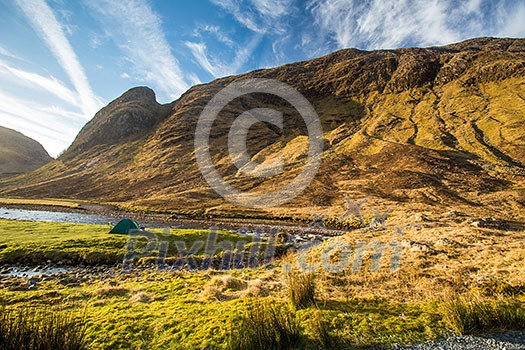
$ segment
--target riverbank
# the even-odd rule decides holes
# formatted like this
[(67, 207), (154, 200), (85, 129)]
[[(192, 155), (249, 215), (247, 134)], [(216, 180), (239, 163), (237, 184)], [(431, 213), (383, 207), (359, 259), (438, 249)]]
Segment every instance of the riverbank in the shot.
[[(145, 211), (126, 211), (114, 205), (86, 203), (72, 203), (68, 206), (54, 205), (52, 200), (46, 200), (42, 202), (47, 204), (36, 204), (40, 201), (31, 201), (17, 200), (16, 203), (6, 204), (12, 200), (0, 200), (0, 219), (16, 219), (36, 221), (83, 223), (99, 224), (104, 223), (110, 223), (115, 224), (123, 218), (132, 218), (143, 226), (151, 228), (160, 228), (203, 229), (216, 228), (233, 232), (259, 232), (268, 234), (272, 232), (281, 232), (290, 234), (307, 235), (335, 236), (345, 234), (345, 230), (327, 227), (324, 223), (315, 225), (311, 222), (305, 221), (294, 221), (274, 219), (226, 218), (212, 218), (194, 217), (175, 214), (158, 213)], [(93, 220), (75, 221), (74, 215), (65, 220), (60, 220), (60, 213), (66, 214), (76, 214), (80, 217), (93, 216)], [(7, 216), (9, 210), (29, 211), (27, 215), (21, 215), (18, 219), (16, 213)], [(40, 213), (55, 213), (47, 216), (36, 215)]]

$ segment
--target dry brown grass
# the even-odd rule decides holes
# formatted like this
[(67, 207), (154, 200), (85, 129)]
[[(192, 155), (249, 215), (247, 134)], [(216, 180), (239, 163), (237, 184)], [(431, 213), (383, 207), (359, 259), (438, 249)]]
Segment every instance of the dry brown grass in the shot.
[(221, 276), (217, 276), (213, 277), (210, 283), (214, 286), (220, 288), (222, 288), (232, 290), (240, 290), (245, 288), (246, 284), (245, 282), (237, 278), (235, 278), (231, 275), (223, 275)]
[(206, 284), (200, 296), (203, 300), (212, 300), (221, 301), (241, 298), (262, 297), (267, 296), (280, 289), (281, 283), (275, 273), (271, 272), (270, 273), (262, 275), (255, 279), (245, 278), (239, 278), (235, 277), (230, 274), (215, 276)]
[(124, 296), (128, 295), (131, 291), (127, 288), (115, 286), (106, 286), (97, 289), (92, 292), (93, 296), (103, 297)]
[[(487, 229), (480, 229), (470, 226), (468, 222), (456, 223), (427, 212), (420, 227), (406, 227), (400, 236), (392, 227), (403, 224), (403, 216), (394, 217), (385, 231), (352, 231), (341, 237), (334, 238), (320, 246), (311, 249), (307, 255), (307, 261), (320, 267), (320, 260), (323, 250), (332, 242), (343, 242), (352, 248), (351, 262), (349, 267), (337, 273), (331, 273), (321, 268), (316, 269), (317, 294), (322, 299), (336, 299), (343, 300), (357, 296), (375, 295), (399, 302), (436, 300), (452, 293), (465, 293), (473, 289), (480, 288), (495, 281), (503, 282), (511, 288), (518, 289), (525, 284), (523, 277), (525, 273), (525, 232), (506, 231)], [(370, 271), (372, 250), (370, 247), (364, 256), (361, 269), (355, 272), (351, 269), (356, 241), (381, 241), (387, 247), (390, 242), (398, 242), (404, 247), (399, 269), (393, 272), (389, 269), (393, 250), (385, 248), (383, 254), (379, 271)], [(282, 262), (296, 264), (296, 255), (289, 255)]]
[(136, 292), (138, 293), (134, 293), (130, 298), (129, 301), (131, 304), (142, 303), (148, 303), (154, 300), (154, 298), (152, 295), (145, 292)]

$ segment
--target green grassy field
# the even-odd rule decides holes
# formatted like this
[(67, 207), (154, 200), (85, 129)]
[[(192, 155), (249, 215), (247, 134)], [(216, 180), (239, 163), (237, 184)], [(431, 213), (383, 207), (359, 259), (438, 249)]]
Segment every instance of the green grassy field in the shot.
[[(366, 348), (389, 347), (396, 343), (407, 344), (428, 340), (457, 330), (453, 322), (447, 320), (443, 302), (437, 299), (403, 302), (364, 292), (338, 297), (327, 289), (333, 288), (343, 292), (345, 285), (330, 284), (322, 273), (315, 273), (311, 279), (314, 301), (301, 306), (293, 303), (290, 297), (292, 289), (302, 294), (302, 286), (289, 282), (302, 280), (283, 272), (278, 259), (273, 265), (224, 271), (209, 269), (202, 271), (159, 271), (151, 269), (136, 269), (126, 272), (119, 269), (82, 278), (70, 276), (70, 283), (64, 283), (64, 279), (50, 279), (39, 282), (36, 290), (21, 290), (8, 283), (0, 283), (0, 302), (8, 307), (35, 310), (59, 310), (83, 317), (87, 327), (87, 341), (89, 349), (226, 349), (237, 348), (247, 340), (241, 337), (252, 329), (268, 330), (267, 322), (271, 322), (273, 328), (285, 324), (289, 332), (294, 333), (293, 345), (283, 343), (283, 335), (266, 335), (270, 341), (278, 339), (281, 348), (321, 349), (326, 348)], [(0, 264), (19, 262), (31, 265), (49, 260), (53, 262), (68, 260), (86, 262), (86, 258), (93, 254), (93, 266), (102, 262), (115, 263), (122, 261), (128, 236), (122, 235), (108, 235), (108, 226), (24, 222), (0, 220)], [(196, 230), (176, 230), (161, 237), (171, 243), (167, 256), (177, 257), (174, 241), (185, 241), (188, 247), (195, 242), (205, 239), (207, 232)], [(247, 238), (225, 232), (218, 232), (218, 239), (236, 242)], [(283, 261), (287, 261), (292, 257), (293, 253), (286, 255)], [(195, 255), (203, 254), (201, 249)]]

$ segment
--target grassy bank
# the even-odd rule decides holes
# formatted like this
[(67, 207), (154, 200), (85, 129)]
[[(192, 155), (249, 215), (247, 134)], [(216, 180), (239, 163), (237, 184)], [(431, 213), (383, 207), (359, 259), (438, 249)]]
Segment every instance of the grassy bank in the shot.
[(46, 206), (61, 207), (73, 209), (77, 209), (80, 208), (80, 204), (76, 201), (60, 199), (38, 199), (16, 198), (0, 198), (0, 206), (3, 205), (29, 206), (31, 205), (36, 206)]
[[(20, 264), (32, 266), (47, 264), (74, 265), (82, 264), (87, 265), (114, 265), (122, 262), (125, 254), (128, 240), (128, 235), (108, 234), (111, 228), (107, 225), (94, 225), (82, 224), (30, 222), (4, 220), (0, 220), (0, 264)], [(195, 261), (200, 263), (204, 257), (205, 249), (205, 244), (209, 236), (209, 230), (201, 230), (179, 229), (166, 231), (159, 229), (153, 229), (156, 238), (147, 237), (140, 234), (136, 237), (137, 241), (135, 249), (137, 255), (144, 255), (135, 263), (142, 264), (154, 263), (159, 247), (159, 242), (163, 241), (167, 243), (166, 263), (174, 262), (186, 250), (191, 249), (195, 242), (203, 242), (195, 252), (194, 257)], [(251, 236), (242, 236), (224, 231), (217, 231), (215, 241), (219, 245), (223, 242), (230, 242), (234, 248), (239, 243), (245, 243), (246, 250), (251, 248)], [(258, 252), (262, 254), (266, 247), (266, 242), (260, 242)], [(217, 249), (218, 256), (222, 257), (223, 251)], [(149, 242), (154, 243), (152, 247), (148, 247)]]
[[(265, 343), (267, 348), (291, 349), (374, 348), (425, 341), (449, 333), (481, 332), (520, 328), (524, 325), (523, 290), (500, 283), (490, 288), (460, 287), (461, 281), (453, 289), (462, 296), (446, 300), (427, 279), (436, 279), (440, 283), (440, 276), (429, 276), (422, 264), (431, 260), (433, 255), (409, 254), (402, 269), (394, 273), (382, 270), (374, 273), (369, 271), (332, 273), (317, 271), (311, 274), (283, 271), (280, 264), (295, 260), (296, 253), (290, 253), (270, 266), (221, 271), (210, 269), (203, 271), (110, 270), (93, 274), (88, 280), (74, 276), (41, 280), (30, 290), (15, 288), (8, 278), (3, 278), (0, 288), (0, 302), (10, 310), (17, 309), (35, 311), (56, 310), (85, 319), (85, 345), (91, 349), (250, 349)], [(7, 264), (14, 262), (53, 261), (78, 258), (86, 264), (86, 257), (93, 255), (92, 265), (122, 261), (128, 236), (106, 234), (108, 226), (0, 221), (0, 262)], [(174, 230), (169, 233), (157, 231), (162, 240), (169, 242), (168, 257), (176, 257), (178, 253), (176, 242), (184, 242), (188, 248), (196, 242), (205, 240), (208, 232), (196, 230)], [(218, 232), (217, 241), (239, 242), (247, 238), (226, 232)], [(315, 248), (307, 258), (316, 262)], [(195, 249), (195, 257), (203, 256), (203, 249)], [(144, 247), (146, 240), (137, 243)]]

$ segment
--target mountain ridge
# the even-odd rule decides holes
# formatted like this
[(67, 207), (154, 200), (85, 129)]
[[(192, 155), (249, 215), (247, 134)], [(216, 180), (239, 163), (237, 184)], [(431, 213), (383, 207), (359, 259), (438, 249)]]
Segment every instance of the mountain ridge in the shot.
[[(234, 212), (249, 215), (260, 212), (238, 207), (224, 201), (205, 182), (195, 162), (193, 146), (193, 135), (199, 115), (210, 99), (231, 82), (249, 78), (266, 78), (279, 80), (293, 86), (311, 102), (319, 116), (324, 129), (325, 151), (318, 175), (304, 193), (286, 205), (262, 212), (273, 215), (309, 215), (312, 207), (337, 215), (343, 211), (343, 196), (362, 197), (370, 195), (385, 203), (443, 208), (452, 206), (480, 212), (497, 210), (501, 215), (524, 208), (525, 142), (524, 112), (525, 106), (525, 39), (504, 39), (480, 38), (441, 47), (369, 51), (346, 49), (315, 59), (223, 78), (192, 87), (177, 100), (167, 105), (152, 103), (150, 92), (142, 102), (115, 100), (99, 112), (91, 122), (104, 137), (92, 137), (87, 125), (66, 153), (57, 160), (22, 178), (0, 183), (0, 194), (7, 195), (70, 197), (117, 203), (134, 207), (197, 214), (219, 215)], [(305, 153), (305, 129), (300, 118), (285, 101), (261, 93), (232, 101), (220, 114), (210, 139), (215, 164), (226, 179), (243, 189), (264, 192), (290, 180), (298, 172)], [(287, 173), (272, 179), (249, 179), (241, 176), (229, 160), (226, 150), (228, 130), (236, 116), (249, 109), (269, 106), (283, 111), (286, 123), (282, 133), (261, 122), (250, 133), (248, 149), (253, 157), (263, 162), (270, 161), (275, 151), (289, 161)], [(121, 107), (143, 129), (128, 139), (126, 130), (116, 143), (107, 139), (105, 121), (122, 116)]]
[(41, 144), (17, 131), (0, 126), (0, 178), (5, 177), (12, 176), (32, 171), (53, 160)]

